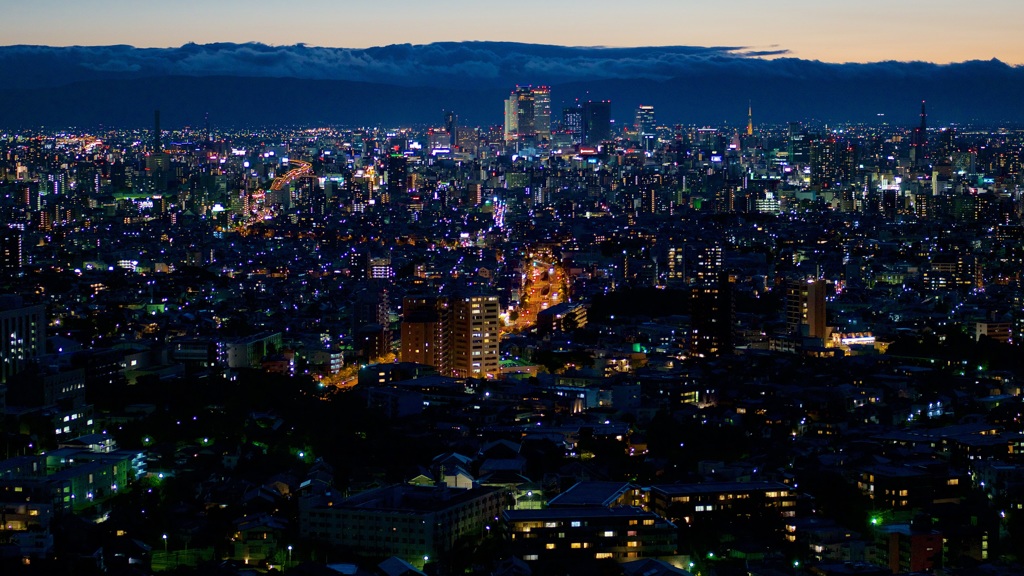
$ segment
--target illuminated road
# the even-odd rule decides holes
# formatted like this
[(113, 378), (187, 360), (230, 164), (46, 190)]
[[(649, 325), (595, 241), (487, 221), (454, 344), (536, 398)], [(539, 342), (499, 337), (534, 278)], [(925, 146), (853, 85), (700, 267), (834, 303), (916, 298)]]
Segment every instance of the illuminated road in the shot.
[(520, 297), (520, 302), (526, 299), (526, 305), (520, 305), (518, 319), (508, 330), (521, 331), (528, 330), (536, 324), (538, 312), (563, 302), (565, 297), (561, 289), (563, 283), (564, 273), (559, 265), (546, 262), (540, 259), (542, 255), (534, 254), (530, 261), (528, 277)]
[(289, 160), (289, 165), (296, 166), (284, 174), (274, 179), (269, 190), (279, 191), (284, 185), (289, 184), (295, 180), (304, 176), (311, 174), (312, 170), (312, 164), (301, 160)]

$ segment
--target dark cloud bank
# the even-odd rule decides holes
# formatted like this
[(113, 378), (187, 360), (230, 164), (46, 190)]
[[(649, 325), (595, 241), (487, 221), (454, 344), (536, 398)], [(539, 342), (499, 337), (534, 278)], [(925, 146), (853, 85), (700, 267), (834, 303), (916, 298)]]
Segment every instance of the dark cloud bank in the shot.
[(514, 84), (551, 84), (556, 109), (576, 98), (611, 99), (617, 120), (628, 122), (637, 103), (655, 104), (661, 120), (691, 123), (745, 123), (747, 100), (752, 101), (758, 121), (779, 122), (790, 120), (877, 121), (881, 113), (890, 122), (913, 123), (920, 99), (928, 100), (933, 122), (1019, 123), (1023, 118), (1024, 69), (993, 60), (944, 65), (916, 62), (885, 62), (865, 64), (831, 64), (786, 57), (784, 51), (750, 51), (740, 47), (688, 47), (590, 48), (486, 42), (462, 42), (346, 49), (250, 44), (192, 44), (170, 49), (141, 49), (125, 46), (55, 48), (31, 46), (0, 47), (0, 67), (5, 73), (0, 89), (0, 126), (77, 125), (146, 125), (157, 107), (168, 126), (199, 123), (207, 111), (214, 122), (223, 125), (295, 123), (439, 123), (442, 109), (455, 109), (468, 124), (500, 124), (502, 99)]

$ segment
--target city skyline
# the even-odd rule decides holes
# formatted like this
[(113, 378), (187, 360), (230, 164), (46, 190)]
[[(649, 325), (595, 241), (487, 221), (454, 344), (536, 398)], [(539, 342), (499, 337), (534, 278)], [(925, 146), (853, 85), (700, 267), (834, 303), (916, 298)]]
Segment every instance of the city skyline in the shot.
[(1020, 576), (1024, 571), (1024, 43), (1014, 26), (1024, 14), (1021, 0), (864, 2), (537, 2), (280, 3), (39, 0), (8, 14), (0, 55), (0, 318), (0, 574), (146, 575), (567, 576)]
[(470, 41), (496, 41), (577, 46), (730, 46), (761, 57), (786, 56), (828, 62), (922, 61), (940, 63), (997, 59), (1013, 65), (1024, 64), (1024, 44), (1013, 24), (1024, 17), (1024, 5), (1006, 0), (989, 0), (969, 11), (952, 1), (889, 3), (873, 0), (854, 4), (822, 3), (793, 0), (768, 4), (749, 0), (732, 1), (727, 12), (710, 3), (688, 4), (651, 0), (626, 4), (602, 0), (590, 2), (585, 11), (567, 2), (555, 3), (526, 0), (510, 11), (458, 0), (430, 4), (403, 2), (357, 7), (317, 0), (304, 3), (302, 10), (282, 10), (275, 6), (227, 1), (213, 4), (190, 1), (168, 4), (130, 4), (121, 0), (103, 0), (86, 5), (55, 0), (27, 5), (7, 15), (6, 45), (97, 46), (126, 44), (143, 48), (180, 46), (189, 43), (246, 42), (257, 41), (275, 45), (305, 44), (313, 46), (359, 48), (404, 44)]

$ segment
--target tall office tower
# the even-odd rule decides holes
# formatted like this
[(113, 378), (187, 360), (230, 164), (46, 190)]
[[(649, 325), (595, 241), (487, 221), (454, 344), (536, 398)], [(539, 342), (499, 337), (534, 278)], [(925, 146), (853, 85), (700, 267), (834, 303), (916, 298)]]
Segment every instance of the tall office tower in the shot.
[(21, 297), (14, 295), (0, 295), (0, 384), (6, 384), (11, 377), (25, 369), (29, 361), (45, 353), (46, 335), (46, 327), (45, 306), (41, 304), (35, 305), (25, 305)]
[(818, 189), (830, 189), (834, 187), (838, 173), (838, 159), (837, 142), (832, 136), (822, 138), (817, 138), (810, 142), (811, 186)]
[(604, 141), (611, 139), (611, 101), (604, 101), (596, 102), (588, 101), (582, 105), (582, 141), (584, 145), (594, 146)]
[(531, 86), (523, 87), (517, 86), (505, 102), (505, 141), (522, 140), (533, 140), (538, 141), (551, 138), (551, 117), (550, 88), (545, 86), (535, 88)]
[(446, 375), (451, 374), (450, 328), (449, 324), (450, 304), (449, 298), (431, 294), (430, 296), (408, 296), (404, 298), (402, 314), (400, 361), (405, 362), (414, 362), (433, 366), (440, 373)]
[(534, 119), (533, 123), (536, 134), (538, 140), (550, 140), (551, 136), (551, 98), (550, 87), (544, 86), (540, 86), (533, 89), (534, 107)]
[(942, 129), (939, 133), (936, 145), (934, 148), (932, 156), (935, 160), (936, 164), (951, 165), (954, 154), (958, 151), (956, 145), (956, 129), (952, 127)]
[(0, 228), (0, 271), (7, 273), (19, 271), (24, 266), (23, 247), (23, 234), (21, 230), (5, 226)]
[(455, 377), (486, 378), (496, 378), (500, 375), (499, 354), (500, 323), (499, 318), (499, 301), (497, 296), (489, 295), (464, 295), (452, 299), (451, 328), (452, 372)]
[(506, 101), (505, 106), (505, 141), (519, 140), (536, 137), (535, 108), (536, 103), (532, 87), (523, 87), (517, 86)]
[(564, 109), (562, 113), (562, 128), (564, 132), (570, 136), (574, 144), (578, 144), (582, 142), (583, 124), (582, 108), (578, 106)]
[(517, 136), (519, 139), (536, 137), (537, 130), (536, 123), (536, 103), (533, 91), (530, 87), (524, 88), (518, 87), (511, 97), (516, 98), (517, 126)]
[(810, 159), (809, 138), (807, 132), (803, 130), (799, 122), (790, 122), (788, 128), (788, 144), (787, 148), (789, 161), (789, 165), (799, 165), (808, 164)]
[(458, 142), (458, 137), (457, 133), (458, 129), (457, 122), (457, 115), (451, 111), (447, 111), (444, 118), (445, 122), (445, 128), (449, 136), (449, 147), (455, 147)]
[(735, 313), (732, 286), (725, 272), (721, 272), (712, 278), (706, 278), (704, 282), (699, 282), (690, 288), (691, 324), (689, 347), (692, 356), (714, 356), (731, 352), (734, 345), (733, 325)]
[(910, 156), (911, 166), (915, 168), (922, 168), (926, 166), (927, 152), (927, 123), (926, 104), (924, 100), (921, 103), (920, 122), (919, 126), (914, 129), (911, 136), (910, 151)]
[(388, 157), (387, 168), (387, 191), (392, 197), (394, 201), (399, 201), (404, 198), (407, 188), (407, 159), (402, 154), (392, 154)]
[(654, 105), (640, 105), (637, 110), (636, 115), (635, 126), (640, 144), (643, 149), (649, 151), (653, 150), (656, 146), (657, 138)]
[(504, 141), (509, 142), (515, 140), (518, 135), (518, 103), (514, 95), (504, 100)]
[(786, 284), (786, 326), (789, 333), (815, 338), (825, 339), (826, 335), (826, 281), (819, 279), (805, 279), (803, 280), (789, 280)]

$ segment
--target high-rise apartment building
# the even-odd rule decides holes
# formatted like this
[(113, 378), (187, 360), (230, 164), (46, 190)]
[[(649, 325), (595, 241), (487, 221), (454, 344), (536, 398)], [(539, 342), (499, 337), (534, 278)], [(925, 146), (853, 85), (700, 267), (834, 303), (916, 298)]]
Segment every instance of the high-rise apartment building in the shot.
[(407, 296), (403, 301), (401, 331), (401, 344), (400, 361), (405, 362), (413, 362), (433, 366), (440, 374), (451, 374), (450, 323), (450, 300), (444, 296), (430, 295), (432, 296)]
[(691, 318), (690, 351), (693, 356), (713, 356), (729, 353), (734, 345), (733, 329), (735, 312), (732, 287), (727, 274), (721, 272), (713, 282), (694, 284), (690, 289)]
[(46, 327), (45, 306), (41, 304), (35, 305), (25, 305), (20, 297), (15, 295), (1, 295), (0, 300), (0, 384), (6, 383), (10, 377), (23, 370), (29, 361), (45, 353), (46, 335)]
[(677, 286), (685, 284), (686, 280), (686, 244), (675, 245), (668, 248), (667, 279), (669, 284)]
[(711, 285), (717, 282), (720, 274), (724, 271), (723, 250), (720, 244), (710, 244), (700, 248), (697, 252), (697, 259), (695, 269), (696, 283), (700, 285)]
[(826, 281), (819, 279), (812, 280), (789, 280), (786, 285), (786, 327), (789, 332), (813, 338), (826, 338)]
[(401, 360), (405, 362), (415, 362), (434, 366), (441, 374), (469, 378), (495, 378), (500, 374), (499, 357), (499, 341), (500, 335), (499, 302), (497, 296), (483, 295), (443, 296), (431, 295), (427, 296), (410, 296), (404, 299), (401, 330)]
[(695, 284), (690, 288), (691, 306), (691, 319), (690, 352), (696, 356), (712, 356), (730, 352), (734, 345), (733, 329), (735, 312), (732, 285), (724, 270), (723, 253), (722, 247), (716, 243), (698, 249), (695, 270)]
[(23, 245), (23, 234), (21, 230), (7, 227), (0, 227), (0, 270), (8, 273), (18, 271), (24, 266)]
[(499, 317), (499, 301), (497, 296), (489, 295), (463, 295), (452, 299), (451, 330), (452, 372), (455, 377), (486, 378), (495, 378), (500, 374), (499, 355), (500, 322)]
[(817, 138), (810, 142), (809, 149), (811, 172), (811, 186), (817, 189), (830, 189), (835, 187), (838, 171), (838, 145), (835, 138), (831, 137)]
[(357, 341), (357, 347), (361, 352), (361, 356), (369, 360), (387, 355), (391, 350), (392, 333), (390, 325), (389, 300), (389, 293), (386, 280), (368, 280), (355, 292), (351, 303), (353, 331)]

